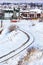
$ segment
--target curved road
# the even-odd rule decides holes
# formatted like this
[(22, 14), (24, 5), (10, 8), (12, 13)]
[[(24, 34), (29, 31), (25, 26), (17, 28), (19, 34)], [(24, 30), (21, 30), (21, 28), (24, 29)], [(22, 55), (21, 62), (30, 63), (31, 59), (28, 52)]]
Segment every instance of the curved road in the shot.
[(13, 53), (24, 46), (25, 46), (26, 43), (27, 45), (28, 41), (29, 43), (30, 37), (27, 33), (20, 29), (19, 30), (25, 34), (28, 38), (27, 41), (24, 42), (23, 45), (22, 45), (18, 48), (12, 51), (7, 54), (0, 57), (1, 62), (0, 60), (0, 64), (1, 63), (8, 60), (13, 57), (15, 56), (24, 50), (31, 45), (34, 41), (34, 40), (26, 47), (18, 52), (18, 53), (15, 54), (10, 57), (6, 58), (8, 59), (1, 60), (1, 59), (2, 59)]

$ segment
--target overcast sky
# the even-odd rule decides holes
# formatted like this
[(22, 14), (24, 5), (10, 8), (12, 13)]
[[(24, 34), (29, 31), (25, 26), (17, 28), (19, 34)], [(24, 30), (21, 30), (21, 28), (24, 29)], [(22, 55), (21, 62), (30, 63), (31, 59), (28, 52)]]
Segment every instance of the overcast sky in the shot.
[(0, 0), (0, 3), (5, 2), (13, 2), (11, 3), (19, 2), (17, 3), (22, 2), (24, 3), (25, 2), (34, 2), (38, 3), (36, 2), (43, 3), (43, 0)]

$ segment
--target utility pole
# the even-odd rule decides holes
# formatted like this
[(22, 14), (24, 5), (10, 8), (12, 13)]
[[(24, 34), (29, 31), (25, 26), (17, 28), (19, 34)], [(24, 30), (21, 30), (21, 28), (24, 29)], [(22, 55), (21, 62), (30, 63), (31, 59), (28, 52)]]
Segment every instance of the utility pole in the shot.
[(2, 9), (1, 14), (1, 18), (0, 16), (1, 22), (1, 28), (3, 26), (3, 22), (4, 16), (4, 11)]
[(1, 28), (3, 23), (2, 19), (1, 18)]

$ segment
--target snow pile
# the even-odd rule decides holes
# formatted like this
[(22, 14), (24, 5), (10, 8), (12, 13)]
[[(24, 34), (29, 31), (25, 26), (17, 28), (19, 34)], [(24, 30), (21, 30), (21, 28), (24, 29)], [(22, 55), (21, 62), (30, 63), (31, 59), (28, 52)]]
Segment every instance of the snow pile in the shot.
[(29, 10), (32, 12), (41, 13), (43, 11), (37, 8), (34, 9)]
[(12, 31), (16, 31), (17, 27), (18, 26), (14, 25), (10, 24), (10, 25), (7, 26), (9, 27), (3, 28), (2, 34), (1, 32), (1, 37), (2, 37), (12, 32)]

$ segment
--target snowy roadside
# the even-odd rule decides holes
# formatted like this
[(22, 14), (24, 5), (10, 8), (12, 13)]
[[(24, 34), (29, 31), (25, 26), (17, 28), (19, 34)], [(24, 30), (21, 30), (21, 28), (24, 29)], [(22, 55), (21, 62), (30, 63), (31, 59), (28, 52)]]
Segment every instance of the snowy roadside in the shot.
[[(34, 47), (36, 49), (32, 56), (34, 56), (34, 53), (36, 54), (35, 57), (37, 56), (38, 53), (38, 58), (40, 56), (40, 54), (42, 55), (43, 53), (42, 51), (43, 51), (43, 22), (38, 22), (38, 20), (35, 21), (31, 21), (30, 20), (28, 21), (28, 20), (20, 20), (21, 22), (14, 23), (15, 24), (20, 27), (19, 28), (29, 34), (29, 33), (32, 34), (33, 37), (34, 37), (34, 43), (29, 47), (30, 48), (30, 47)], [(25, 54), (27, 53), (26, 50), (25, 50), (13, 58), (13, 60), (11, 59), (5, 62), (5, 65), (14, 65), (15, 62), (15, 65), (17, 65), (17, 63), (20, 60), (21, 57), (24, 58)], [(26, 61), (26, 64), (23, 65), (33, 65), (36, 64), (36, 65), (43, 65), (43, 57), (41, 57), (40, 62), (39, 59), (35, 59), (35, 61), (34, 60), (32, 62), (29, 63)], [(32, 57), (33, 59), (34, 57)], [(4, 65), (3, 63), (2, 63)], [(13, 24), (13, 23), (12, 23)], [(34, 24), (34, 25), (33, 24)], [(38, 49), (38, 50), (37, 49)], [(41, 51), (42, 50), (42, 51)], [(23, 53), (24, 53), (24, 54)], [(23, 57), (22, 56), (23, 56)], [(30, 56), (31, 57), (31, 56)], [(38, 62), (37, 62), (38, 61)]]

